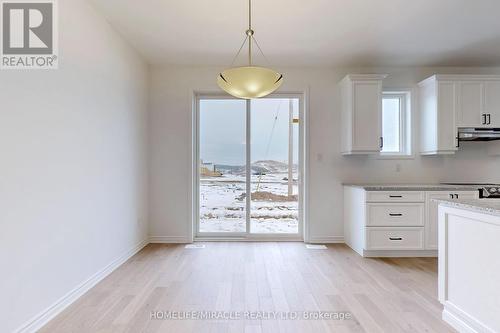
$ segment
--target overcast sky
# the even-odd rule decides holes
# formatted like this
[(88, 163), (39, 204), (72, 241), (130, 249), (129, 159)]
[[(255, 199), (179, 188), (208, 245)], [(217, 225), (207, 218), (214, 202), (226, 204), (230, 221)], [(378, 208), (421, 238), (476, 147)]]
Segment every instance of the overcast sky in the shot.
[[(245, 165), (245, 137), (246, 101), (237, 99), (225, 100), (200, 100), (200, 156), (203, 161), (218, 164)], [(252, 162), (260, 160), (274, 160), (284, 162), (288, 162), (288, 135), (289, 99), (276, 99), (264, 98), (252, 100), (251, 136)], [(298, 124), (294, 124), (294, 164), (298, 159)], [(295, 118), (298, 118), (298, 100), (295, 98), (293, 105)], [(277, 115), (277, 119), (273, 132), (273, 124)]]

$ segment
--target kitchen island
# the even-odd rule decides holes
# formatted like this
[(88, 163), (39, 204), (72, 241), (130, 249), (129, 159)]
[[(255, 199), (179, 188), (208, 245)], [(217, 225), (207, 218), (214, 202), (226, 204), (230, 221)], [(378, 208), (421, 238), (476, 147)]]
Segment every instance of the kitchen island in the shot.
[(500, 332), (500, 200), (439, 200), (439, 300), (444, 305), (443, 319), (460, 332)]

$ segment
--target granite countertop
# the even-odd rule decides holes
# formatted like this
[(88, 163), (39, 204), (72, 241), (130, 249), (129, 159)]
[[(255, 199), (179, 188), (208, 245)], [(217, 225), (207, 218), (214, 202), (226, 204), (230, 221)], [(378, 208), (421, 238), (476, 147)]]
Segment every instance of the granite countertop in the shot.
[(500, 217), (500, 199), (493, 199), (459, 200), (436, 199), (435, 201), (439, 202), (441, 206), (442, 205), (454, 208), (458, 208), (476, 212), (489, 214), (498, 216)]
[(368, 191), (447, 191), (452, 190), (459, 191), (474, 191), (479, 189), (479, 185), (457, 185), (435, 184), (364, 184), (348, 183), (344, 183), (343, 186), (349, 186), (362, 188)]

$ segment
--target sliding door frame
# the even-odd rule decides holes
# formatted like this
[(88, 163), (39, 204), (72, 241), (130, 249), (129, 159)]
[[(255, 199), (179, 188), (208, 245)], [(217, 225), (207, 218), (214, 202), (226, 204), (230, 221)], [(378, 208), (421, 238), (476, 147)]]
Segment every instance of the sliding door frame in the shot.
[[(298, 158), (299, 162), (299, 194), (298, 233), (294, 234), (284, 233), (267, 234), (265, 233), (250, 233), (251, 223), (250, 215), (251, 213), (251, 196), (248, 192), (245, 200), (245, 212), (246, 232), (212, 232), (208, 233), (199, 231), (200, 225), (200, 176), (199, 172), (200, 168), (200, 140), (199, 136), (200, 126), (200, 100), (214, 99), (218, 100), (225, 99), (236, 99), (228, 94), (218, 93), (198, 93), (194, 92), (193, 109), (193, 127), (192, 131), (193, 153), (193, 161), (192, 190), (192, 223), (193, 239), (196, 241), (303, 241), (306, 234), (307, 236), (307, 186), (308, 178), (306, 166), (308, 161), (306, 152), (307, 142), (307, 127), (304, 92), (276, 93), (269, 95), (263, 98), (277, 99), (281, 98), (286, 99), (299, 99), (299, 154)], [(251, 192), (251, 100), (245, 100), (246, 112), (246, 143), (245, 147), (246, 161), (246, 190)]]

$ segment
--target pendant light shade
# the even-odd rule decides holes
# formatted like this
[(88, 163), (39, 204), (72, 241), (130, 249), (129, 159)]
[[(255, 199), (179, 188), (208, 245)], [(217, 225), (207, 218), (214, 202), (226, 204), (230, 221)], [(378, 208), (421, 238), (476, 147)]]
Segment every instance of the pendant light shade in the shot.
[(237, 67), (228, 69), (219, 74), (218, 81), (219, 87), (234, 97), (246, 99), (258, 98), (263, 97), (273, 92), (280, 87), (283, 81), (283, 76), (271, 69), (254, 66), (247, 66), (243, 67)]
[(280, 87), (283, 82), (283, 75), (271, 69), (252, 65), (252, 45), (253, 41), (265, 59), (265, 57), (259, 45), (255, 39), (251, 24), (251, 0), (249, 0), (249, 7), (248, 28), (245, 33), (246, 37), (232, 62), (233, 64), (248, 40), (248, 66), (236, 67), (227, 69), (220, 73), (217, 80), (219, 87), (234, 97), (245, 99), (259, 98), (270, 94)]

